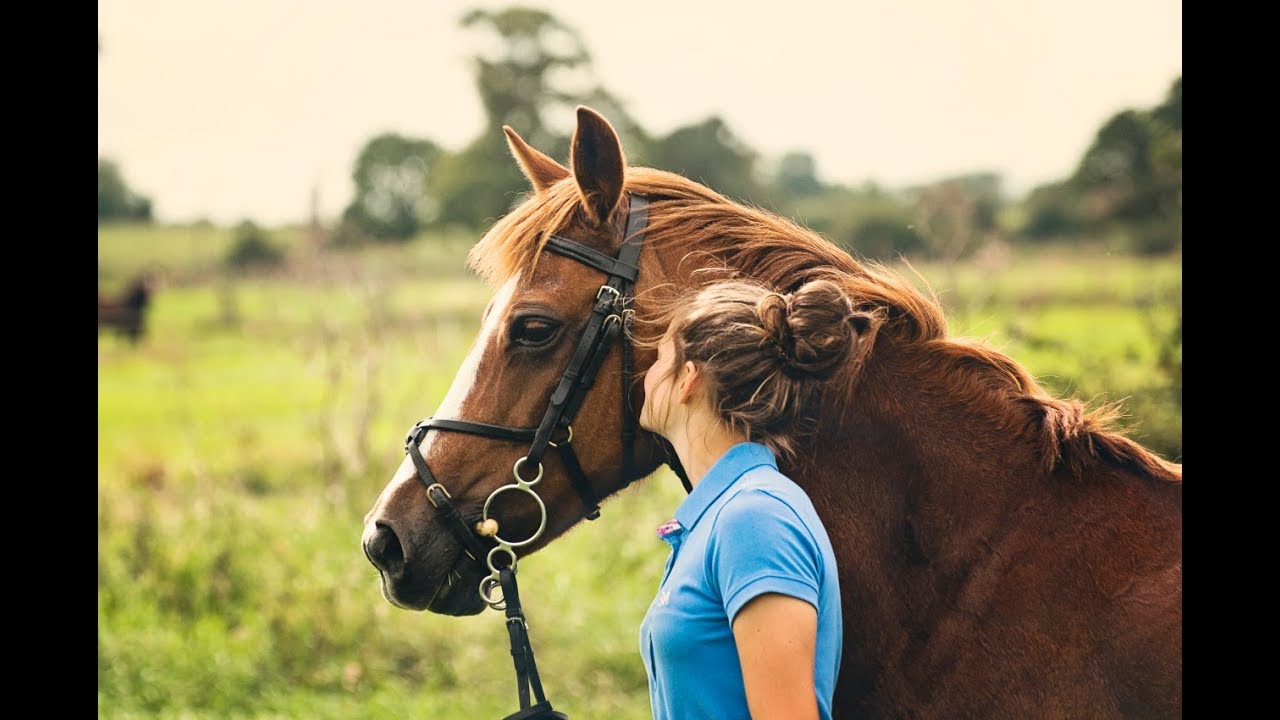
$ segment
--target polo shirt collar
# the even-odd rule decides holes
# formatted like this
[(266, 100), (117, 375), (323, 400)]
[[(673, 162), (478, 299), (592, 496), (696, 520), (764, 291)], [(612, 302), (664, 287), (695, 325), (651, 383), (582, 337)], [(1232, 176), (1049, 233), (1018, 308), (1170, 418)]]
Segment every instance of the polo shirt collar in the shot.
[(764, 445), (753, 442), (742, 442), (734, 445), (716, 462), (676, 509), (674, 517), (684, 531), (689, 532), (705, 512), (738, 478), (751, 469), (765, 465), (777, 469), (776, 459), (771, 451)]

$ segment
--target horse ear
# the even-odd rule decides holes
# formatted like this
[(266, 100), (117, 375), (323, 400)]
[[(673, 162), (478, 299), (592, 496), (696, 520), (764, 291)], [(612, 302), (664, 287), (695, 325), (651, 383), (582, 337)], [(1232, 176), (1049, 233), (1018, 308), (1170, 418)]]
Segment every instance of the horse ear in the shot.
[(569, 170), (550, 157), (528, 145), (511, 127), (503, 125), (503, 129), (510, 149), (522, 170), (533, 186), (536, 192), (540, 194), (560, 180), (570, 176)]
[(571, 146), (571, 162), (573, 173), (591, 220), (597, 224), (607, 221), (619, 202), (623, 189), (625, 160), (618, 136), (608, 121), (596, 112), (584, 106), (577, 106), (578, 123)]

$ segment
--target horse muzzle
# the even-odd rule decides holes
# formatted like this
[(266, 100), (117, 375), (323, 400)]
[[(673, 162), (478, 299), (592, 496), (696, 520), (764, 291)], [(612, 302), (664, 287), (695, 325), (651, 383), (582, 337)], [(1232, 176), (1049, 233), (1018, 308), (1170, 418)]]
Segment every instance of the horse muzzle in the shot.
[(380, 573), (382, 594), (387, 601), (399, 608), (457, 616), (479, 614), (486, 607), (476, 591), (482, 576), (469, 556), (460, 550), (446, 563), (436, 568), (414, 562), (411, 552), (391, 526), (380, 521), (366, 523), (361, 543), (367, 558)]

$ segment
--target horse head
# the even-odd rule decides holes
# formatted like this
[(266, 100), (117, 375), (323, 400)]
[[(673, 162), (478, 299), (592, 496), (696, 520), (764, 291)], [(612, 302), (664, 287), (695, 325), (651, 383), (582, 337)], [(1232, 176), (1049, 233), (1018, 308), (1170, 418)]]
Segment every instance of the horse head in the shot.
[[(384, 597), (399, 607), (456, 615), (476, 614), (485, 607), (477, 588), (488, 570), (535, 551), (595, 511), (595, 503), (656, 469), (666, 458), (659, 439), (635, 426), (644, 390), (633, 374), (652, 363), (652, 351), (628, 345), (629, 302), (652, 260), (643, 256), (644, 200), (624, 193), (625, 159), (617, 135), (606, 120), (588, 108), (579, 108), (569, 169), (526, 144), (511, 128), (504, 128), (512, 152), (533, 187), (528, 198), (493, 227), (471, 252), (470, 263), (499, 288), (483, 314), (482, 326), (439, 408), (409, 435), (405, 459), (366, 517), (362, 543), (367, 556), (380, 572)], [(495, 558), (489, 556), (495, 542), (508, 548)], [(473, 529), (492, 539), (483, 544), (472, 537)]]

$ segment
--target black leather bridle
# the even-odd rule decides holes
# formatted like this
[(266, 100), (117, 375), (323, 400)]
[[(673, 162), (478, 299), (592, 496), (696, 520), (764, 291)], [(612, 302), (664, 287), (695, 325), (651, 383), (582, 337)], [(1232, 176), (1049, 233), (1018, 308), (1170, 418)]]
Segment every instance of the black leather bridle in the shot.
[[(480, 596), (492, 608), (506, 611), (516, 666), (522, 710), (507, 720), (565, 716), (552, 710), (542, 692), (519, 605), (515, 576), (516, 557), (513, 549), (529, 545), (545, 531), (546, 507), (532, 488), (543, 476), (542, 458), (549, 447), (557, 450), (584, 508), (585, 518), (593, 520), (599, 516), (599, 503), (572, 447), (572, 423), (612, 345), (622, 336), (622, 477), (625, 485), (634, 480), (634, 447), (637, 423), (630, 399), (634, 369), (631, 344), (626, 336), (631, 323), (630, 307), (638, 274), (638, 261), (648, 220), (648, 199), (632, 194), (620, 252), (614, 259), (576, 241), (552, 233), (544, 249), (603, 271), (608, 279), (598, 289), (587, 325), (537, 427), (519, 428), (453, 419), (424, 418), (408, 432), (405, 448), (441, 519), (459, 539), (469, 557), (491, 572), (480, 584)], [(496, 489), (486, 501), (480, 522), (462, 516), (444, 486), (435, 478), (418, 448), (429, 430), (457, 432), (516, 442), (531, 442), (529, 450), (513, 467), (514, 483)], [(542, 515), (538, 530), (525, 540), (505, 541), (496, 529), (480, 534), (494, 496), (510, 490), (527, 492), (539, 504)], [(688, 481), (673, 452), (668, 448), (668, 461), (689, 489)], [(501, 550), (510, 556), (510, 566), (497, 569), (492, 558)], [(525, 466), (536, 467), (536, 478), (526, 481), (520, 471)], [(530, 706), (526, 684), (531, 685), (539, 702)], [(490, 594), (495, 587), (502, 587), (502, 597), (495, 601)]]
[[(586, 327), (537, 427), (520, 428), (461, 420), (429, 417), (416, 424), (406, 436), (406, 451), (416, 467), (418, 477), (427, 487), (430, 499), (475, 560), (482, 563), (488, 551), (480, 544), (479, 537), (454, 508), (449, 493), (430, 470), (418, 447), (429, 430), (449, 431), (532, 444), (514, 471), (517, 481), (521, 481), (520, 468), (526, 465), (537, 466), (537, 477), (542, 475), (541, 461), (549, 446), (558, 450), (573, 485), (582, 502), (587, 520), (599, 517), (599, 504), (573, 449), (571, 424), (610, 349), (629, 320), (629, 308), (638, 272), (638, 260), (647, 223), (648, 199), (632, 194), (622, 247), (617, 258), (609, 257), (581, 243), (555, 234), (548, 238), (545, 249), (602, 270), (609, 278), (598, 290)], [(630, 400), (630, 388), (633, 372), (631, 345), (623, 338), (622, 402), (623, 478), (629, 482), (633, 471), (636, 423)], [(551, 440), (557, 433), (567, 436), (561, 443)]]

